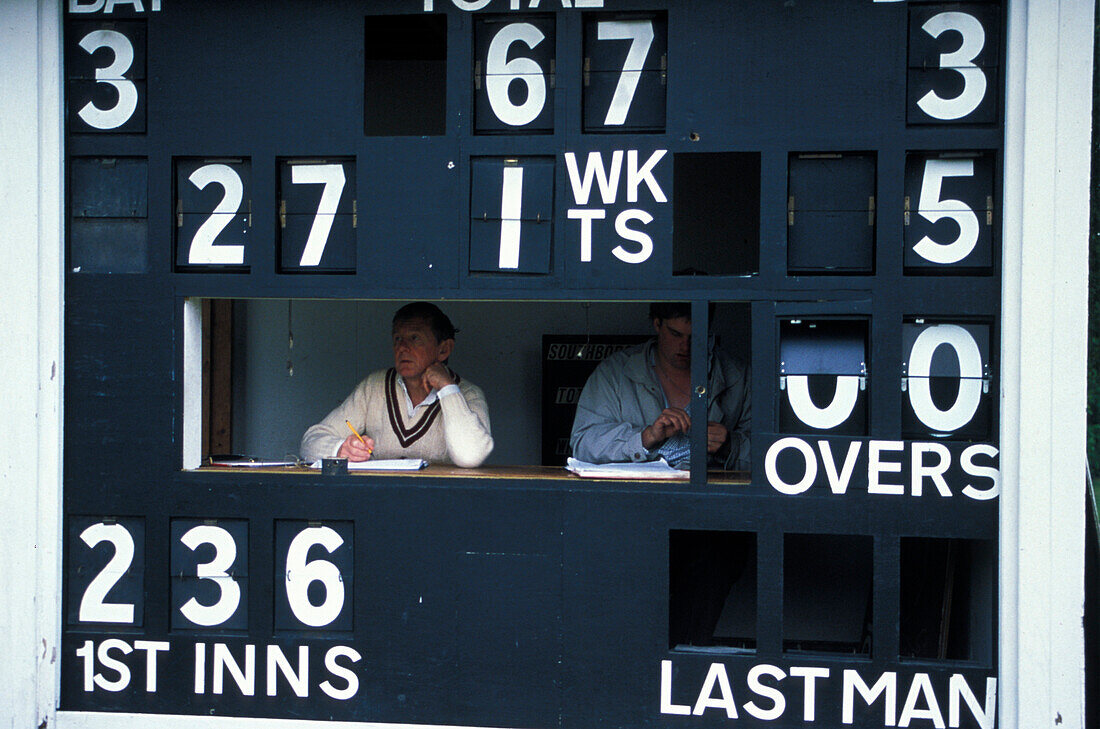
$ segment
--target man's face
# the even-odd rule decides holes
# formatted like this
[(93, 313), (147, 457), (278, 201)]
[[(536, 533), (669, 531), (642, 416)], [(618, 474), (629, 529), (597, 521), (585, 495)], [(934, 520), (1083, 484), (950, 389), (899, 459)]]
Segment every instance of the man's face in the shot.
[(659, 359), (672, 368), (685, 370), (690, 368), (690, 351), (692, 324), (690, 319), (683, 317), (659, 319), (653, 319), (654, 326), (657, 336), (657, 350)]
[(416, 379), (421, 377), (432, 364), (445, 362), (453, 349), (454, 339), (448, 339), (441, 342), (437, 340), (427, 322), (423, 320), (410, 320), (398, 323), (393, 327), (392, 338), (395, 368), (399, 376), (408, 379)]

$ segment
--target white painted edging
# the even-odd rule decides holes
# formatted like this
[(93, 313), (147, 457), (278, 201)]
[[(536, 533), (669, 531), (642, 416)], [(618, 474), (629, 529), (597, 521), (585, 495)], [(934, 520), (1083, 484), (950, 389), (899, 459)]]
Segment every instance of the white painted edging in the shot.
[(5, 433), (0, 440), (0, 513), (6, 519), (0, 544), (0, 706), (0, 715), (13, 727), (36, 727), (51, 719), (56, 702), (60, 600), (60, 572), (62, 333), (62, 203), (61, 8), (58, 0), (6, 0), (0, 3), (0, 170), (0, 249), (4, 255), (0, 273), (0, 326), (5, 342), (0, 348), (0, 400)]
[(1009, 4), (1004, 191), (1001, 450), (1002, 488), (1000, 511), (1000, 728), (1005, 729), (1084, 729), (1084, 674), (1083, 617), (1086, 347), (1090, 151), (1093, 48), (1093, 0), (1038, 0)]

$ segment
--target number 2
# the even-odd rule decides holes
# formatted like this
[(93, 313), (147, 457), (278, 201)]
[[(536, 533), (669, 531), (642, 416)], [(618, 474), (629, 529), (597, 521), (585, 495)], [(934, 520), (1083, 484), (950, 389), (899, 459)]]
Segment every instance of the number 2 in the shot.
[(105, 524), (101, 522), (87, 527), (79, 536), (90, 549), (104, 541), (110, 542), (114, 548), (114, 554), (105, 566), (87, 586), (80, 602), (78, 618), (80, 622), (133, 623), (135, 607), (133, 603), (105, 603), (106, 596), (132, 564), (135, 552), (135, 547), (133, 538), (128, 530), (120, 524)]
[(243, 182), (237, 172), (227, 165), (218, 163), (205, 165), (195, 170), (188, 178), (200, 191), (213, 182), (224, 189), (224, 195), (210, 216), (197, 230), (189, 248), (188, 264), (242, 264), (244, 260), (244, 244), (214, 245), (216, 238), (232, 220), (233, 216), (238, 213), (243, 200), (244, 188)]

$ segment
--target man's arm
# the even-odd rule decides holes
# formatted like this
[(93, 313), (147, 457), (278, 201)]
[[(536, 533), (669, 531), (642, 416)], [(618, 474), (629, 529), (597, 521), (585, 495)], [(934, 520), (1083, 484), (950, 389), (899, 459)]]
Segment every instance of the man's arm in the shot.
[(363, 380), (341, 404), (334, 409), (320, 422), (307, 429), (302, 438), (299, 450), (301, 459), (309, 462), (336, 456), (341, 446), (349, 434), (345, 420), (350, 421), (353, 426), (362, 433), (365, 428), (365, 414), (367, 410), (366, 380)]
[(445, 440), (449, 458), (457, 466), (471, 468), (481, 465), (495, 447), (491, 434), (487, 402), (481, 389), (476, 386), (464, 383), (460, 385), (448, 385), (438, 391)]
[(612, 376), (609, 368), (602, 365), (597, 367), (586, 383), (579, 399), (570, 440), (573, 455), (580, 460), (595, 463), (647, 461), (655, 459), (655, 454), (646, 449), (642, 442), (642, 433), (647, 424), (636, 425), (625, 421), (622, 414), (619, 378)]

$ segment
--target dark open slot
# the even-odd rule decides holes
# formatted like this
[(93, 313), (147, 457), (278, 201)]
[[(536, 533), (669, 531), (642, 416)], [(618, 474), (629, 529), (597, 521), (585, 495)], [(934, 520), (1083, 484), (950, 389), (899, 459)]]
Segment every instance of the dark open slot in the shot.
[(756, 537), (753, 533), (739, 532), (671, 530), (669, 536), (669, 642), (671, 648), (712, 647), (752, 650), (756, 647)]
[(760, 154), (756, 152), (727, 152), (723, 153), (681, 153), (674, 156), (673, 271), (675, 275), (751, 275), (759, 272), (760, 203)]
[(365, 135), (370, 136), (408, 136), (441, 135), (445, 133), (446, 91), (446, 16), (442, 15), (367, 16), (364, 47), (365, 61), (364, 87)]
[(872, 614), (872, 557), (873, 541), (871, 536), (807, 534), (786, 534), (784, 542), (783, 647), (786, 652), (823, 652), (869, 655), (871, 646)]

